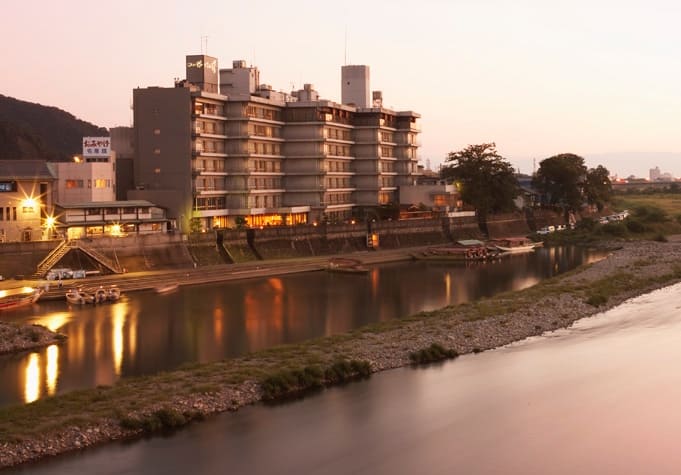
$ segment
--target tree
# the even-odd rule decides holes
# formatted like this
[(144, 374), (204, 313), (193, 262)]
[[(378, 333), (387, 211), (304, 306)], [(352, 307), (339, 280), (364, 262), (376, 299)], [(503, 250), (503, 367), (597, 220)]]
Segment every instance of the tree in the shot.
[(481, 223), (485, 223), (487, 215), (491, 212), (514, 210), (515, 206), (513, 199), (519, 195), (518, 181), (515, 176), (513, 166), (497, 153), (495, 143), (484, 143), (477, 145), (470, 145), (462, 150), (449, 153), (441, 170), (441, 177), (454, 180), (457, 184), (462, 200), (476, 208)]
[(568, 153), (554, 156), (541, 161), (539, 168), (532, 181), (534, 187), (543, 194), (547, 203), (563, 208), (565, 212), (579, 210), (583, 202), (583, 195), (587, 172), (587, 168), (584, 164), (584, 159), (577, 155)]
[(610, 201), (612, 194), (612, 185), (609, 177), (610, 173), (606, 168), (600, 165), (598, 167), (589, 169), (586, 175), (585, 191), (586, 197), (588, 203), (596, 206), (599, 211), (603, 209), (606, 203)]

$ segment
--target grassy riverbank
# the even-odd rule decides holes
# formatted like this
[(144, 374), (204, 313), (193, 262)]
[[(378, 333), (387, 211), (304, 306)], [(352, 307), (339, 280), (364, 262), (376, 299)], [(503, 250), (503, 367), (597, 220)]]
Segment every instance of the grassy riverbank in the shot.
[(637, 242), (625, 244), (606, 259), (548, 280), (527, 289), (377, 324), (348, 333), (265, 350), (242, 357), (216, 363), (187, 365), (175, 371), (145, 377), (124, 379), (114, 385), (79, 391), (40, 400), (31, 404), (0, 409), (0, 467), (23, 462), (93, 444), (179, 426), (217, 412), (236, 409), (259, 400), (284, 397), (309, 388), (317, 388), (355, 378), (366, 377), (369, 373), (412, 364), (421, 359), (435, 359), (482, 351), (561, 327), (620, 303), (625, 299), (681, 280), (681, 243)]

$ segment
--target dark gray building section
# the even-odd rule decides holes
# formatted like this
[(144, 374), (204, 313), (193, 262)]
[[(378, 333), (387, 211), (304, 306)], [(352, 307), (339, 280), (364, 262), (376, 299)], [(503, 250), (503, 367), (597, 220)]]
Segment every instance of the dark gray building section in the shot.
[(111, 148), (116, 154), (115, 172), (116, 194), (116, 200), (122, 201), (127, 199), (127, 192), (135, 188), (134, 177), (134, 129), (131, 127), (124, 127), (114, 127), (110, 129)]
[(184, 232), (188, 231), (193, 205), (191, 144), (192, 104), (189, 89), (184, 87), (168, 88), (159, 88), (133, 89), (133, 98), (135, 133), (135, 158), (134, 163), (135, 189), (128, 192), (127, 199), (142, 199), (150, 201), (166, 209), (167, 217), (178, 221), (178, 228)]

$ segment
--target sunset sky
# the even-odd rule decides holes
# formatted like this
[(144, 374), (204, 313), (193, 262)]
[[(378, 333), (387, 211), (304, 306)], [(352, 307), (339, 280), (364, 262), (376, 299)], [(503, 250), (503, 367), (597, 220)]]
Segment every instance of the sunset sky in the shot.
[(498, 151), (523, 172), (532, 173), (532, 164), (557, 153), (570, 152), (586, 157), (588, 166), (603, 164), (619, 176), (646, 176), (654, 165), (679, 177), (681, 170), (681, 2), (658, 0), (543, 0), (300, 1), (120, 1), (115, 2), (77, 1), (47, 2), (29, 1), (5, 3), (0, 21), (1, 61), (0, 94), (65, 109), (80, 118), (102, 126), (132, 125), (131, 96), (134, 87), (171, 86), (174, 78), (184, 78), (184, 56), (206, 50), (201, 38), (207, 37), (207, 53), (218, 58), (220, 68), (229, 68), (233, 59), (244, 59), (260, 68), (262, 82), (287, 91), (311, 82), (325, 99), (340, 101), (340, 66), (345, 63), (371, 65), (371, 89), (383, 91), (384, 105), (398, 110), (412, 110), (422, 114), (421, 159), (435, 169), (448, 153), (474, 143), (496, 142)]

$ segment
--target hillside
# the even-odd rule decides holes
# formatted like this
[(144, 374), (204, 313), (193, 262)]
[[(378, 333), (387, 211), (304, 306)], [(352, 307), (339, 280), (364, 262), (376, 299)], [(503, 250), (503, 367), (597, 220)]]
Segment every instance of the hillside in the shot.
[(107, 129), (99, 127), (93, 124), (80, 120), (69, 113), (58, 108), (22, 101), (0, 94), (0, 159), (44, 159), (54, 161), (61, 161), (70, 160), (73, 155), (81, 153), (82, 149), (82, 136), (101, 136), (108, 135)]

